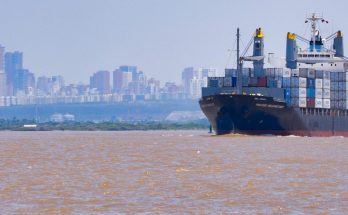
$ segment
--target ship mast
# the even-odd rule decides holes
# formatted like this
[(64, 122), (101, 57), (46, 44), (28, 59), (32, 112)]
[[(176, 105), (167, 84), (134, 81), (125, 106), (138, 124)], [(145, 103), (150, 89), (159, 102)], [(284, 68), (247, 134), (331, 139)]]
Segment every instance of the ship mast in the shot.
[(237, 94), (241, 94), (242, 92), (242, 65), (240, 57), (240, 35), (239, 28), (237, 28), (237, 36), (236, 34), (237, 38)]
[[(315, 13), (311, 13), (313, 14), (309, 17), (307, 18), (306, 19), (305, 23), (310, 22), (311, 24), (311, 30), (312, 36), (311, 40), (313, 43), (313, 47), (316, 41), (316, 37), (317, 35), (316, 35), (318, 31), (317, 28), (317, 22), (320, 21), (324, 23), (328, 23), (328, 21), (323, 19), (324, 18), (319, 16)], [(313, 51), (316, 51), (314, 47)], [(319, 37), (319, 32), (318, 34)]]

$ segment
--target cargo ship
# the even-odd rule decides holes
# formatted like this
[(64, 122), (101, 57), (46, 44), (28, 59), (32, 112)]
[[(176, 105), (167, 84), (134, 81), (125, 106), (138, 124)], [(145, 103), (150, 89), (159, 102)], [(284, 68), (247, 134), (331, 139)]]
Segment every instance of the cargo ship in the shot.
[[(258, 28), (243, 52), (240, 53), (239, 42), (240, 34), (237, 28), (237, 69), (225, 69), (225, 77), (208, 77), (207, 86), (202, 88), (202, 97), (199, 102), (201, 109), (207, 117), (216, 134), (222, 134), (235, 133), (255, 135), (288, 135), (311, 136), (348, 136), (348, 59), (344, 56), (343, 37), (340, 30), (323, 39), (317, 25), (329, 22), (317, 14), (313, 13), (304, 21), (311, 25), (311, 37), (307, 39), (297, 34), (288, 32), (286, 36), (286, 58), (277, 58), (272, 54), (268, 54), (267, 60), (264, 54), (264, 35), (262, 29)], [(247, 51), (253, 45), (253, 56), (246, 56)], [(250, 68), (244, 68), (243, 64), (248, 61), (254, 65)], [(305, 48), (298, 46), (299, 42), (305, 43)]]

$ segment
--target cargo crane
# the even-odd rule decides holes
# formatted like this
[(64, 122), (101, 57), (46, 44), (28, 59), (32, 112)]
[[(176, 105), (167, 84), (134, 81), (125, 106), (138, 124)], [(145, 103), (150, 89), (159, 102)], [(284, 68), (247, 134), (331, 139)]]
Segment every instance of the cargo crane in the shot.
[[(240, 50), (239, 49), (239, 43), (240, 37), (239, 28), (237, 28), (237, 93), (240, 94), (242, 93), (242, 75), (243, 65), (244, 61), (252, 61), (253, 63), (254, 71), (257, 77), (258, 76), (263, 76), (264, 70), (263, 72), (264, 58), (264, 45), (263, 38), (264, 36), (262, 31), (261, 28), (256, 29), (255, 34), (252, 36), (247, 45), (240, 56), (239, 55)], [(253, 51), (253, 56), (245, 56), (250, 48), (252, 43), (254, 44)]]

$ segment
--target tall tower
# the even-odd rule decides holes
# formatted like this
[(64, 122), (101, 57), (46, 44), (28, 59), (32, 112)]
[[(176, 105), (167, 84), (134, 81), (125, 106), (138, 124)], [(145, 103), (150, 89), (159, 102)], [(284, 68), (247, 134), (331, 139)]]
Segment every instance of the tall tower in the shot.
[(6, 74), (4, 72), (4, 61), (5, 47), (4, 47), (0, 45), (0, 96), (6, 96), (7, 93), (6, 92), (7, 85), (6, 80)]
[[(264, 35), (261, 29), (262, 28), (257, 28), (255, 34), (254, 39), (253, 56), (264, 56)], [(264, 74), (263, 68), (264, 64), (264, 59), (257, 61), (253, 61), (254, 72), (257, 77), (259, 76), (263, 76)]]
[(297, 50), (296, 39), (296, 35), (292, 33), (288, 32), (287, 35), (286, 52), (286, 67), (290, 69), (296, 69), (297, 67)]

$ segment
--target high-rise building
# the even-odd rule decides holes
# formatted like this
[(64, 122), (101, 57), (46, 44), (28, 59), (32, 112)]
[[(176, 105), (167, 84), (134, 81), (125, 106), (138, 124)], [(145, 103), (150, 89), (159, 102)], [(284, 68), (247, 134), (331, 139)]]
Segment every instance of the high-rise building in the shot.
[(120, 66), (119, 69), (120, 70), (125, 73), (126, 73), (130, 72), (131, 74), (131, 80), (129, 80), (129, 82), (137, 79), (137, 73), (138, 75), (137, 68), (138, 67), (134, 66), (122, 65), (124, 66)]
[(1, 46), (1, 43), (0, 45), (0, 73), (3, 72), (4, 72), (4, 61), (5, 47)]
[(0, 96), (6, 96), (7, 94), (6, 89), (7, 91), (6, 75), (4, 69), (4, 61), (5, 47), (4, 47), (0, 45)]
[(63, 77), (59, 75), (55, 76), (52, 76), (50, 86), (51, 94), (52, 94), (56, 95), (60, 93), (61, 89), (65, 86), (65, 82)]
[(137, 67), (133, 66), (121, 66), (113, 72), (113, 92), (118, 93), (124, 93), (128, 88), (130, 83), (134, 80), (140, 80), (142, 77), (142, 72), (137, 72)]
[(50, 79), (50, 78), (43, 76), (41, 76), (37, 78), (37, 83), (36, 87), (37, 91), (37, 94), (42, 96), (43, 95), (48, 95), (50, 92), (50, 87), (49, 89), (50, 84), (49, 86), (51, 80)]
[(21, 52), (15, 51), (17, 52), (9, 52), (5, 53), (5, 58), (4, 56), (5, 64), (5, 69), (7, 85), (7, 94), (10, 96), (14, 95), (16, 93), (17, 89), (16, 83), (17, 84), (20, 82), (15, 78), (20, 74), (17, 74), (19, 71), (23, 69), (23, 55)]
[(6, 78), (6, 74), (4, 72), (0, 72), (0, 96), (7, 96), (7, 91)]
[(15, 95), (18, 93), (29, 95), (33, 95), (35, 91), (35, 77), (33, 73), (29, 72), (29, 70), (25, 69), (19, 69), (17, 70), (16, 70), (13, 82), (13, 86), (14, 94)]
[(184, 90), (185, 93), (189, 95), (190, 93), (191, 86), (190, 88), (191, 80), (195, 77), (195, 73), (196, 73), (193, 67), (188, 67), (184, 69), (182, 73), (182, 79)]
[(109, 94), (111, 93), (110, 80), (110, 72), (108, 71), (99, 71), (95, 73), (90, 78), (90, 87), (92, 88), (96, 88), (100, 94)]

